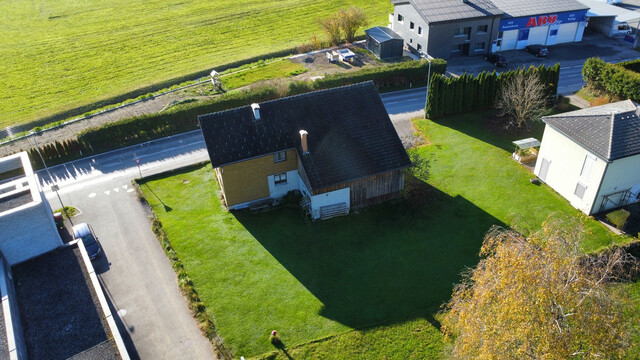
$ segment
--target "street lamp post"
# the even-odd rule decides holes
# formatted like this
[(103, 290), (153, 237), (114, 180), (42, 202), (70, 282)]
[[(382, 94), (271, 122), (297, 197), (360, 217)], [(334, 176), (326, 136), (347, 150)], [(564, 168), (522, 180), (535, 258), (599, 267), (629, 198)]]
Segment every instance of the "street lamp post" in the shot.
[(428, 74), (426, 88), (425, 108), (425, 112), (428, 105), (428, 100), (430, 84), (431, 64), (431, 60), (429, 57), (428, 53), (424, 52), (423, 55), (425, 59), (429, 62), (428, 70)]
[[(30, 132), (33, 136), (36, 150), (38, 153), (49, 177), (51, 182), (53, 183), (53, 178), (47, 166), (43, 156), (40, 151), (37, 141), (36, 136), (36, 132), (34, 131), (30, 131)], [(73, 227), (73, 223), (66, 210), (64, 206), (61, 198), (58, 192), (59, 188), (60, 187), (56, 184), (51, 185), (51, 189), (55, 192), (57, 196), (63, 211), (65, 215), (69, 221), (69, 222)]]

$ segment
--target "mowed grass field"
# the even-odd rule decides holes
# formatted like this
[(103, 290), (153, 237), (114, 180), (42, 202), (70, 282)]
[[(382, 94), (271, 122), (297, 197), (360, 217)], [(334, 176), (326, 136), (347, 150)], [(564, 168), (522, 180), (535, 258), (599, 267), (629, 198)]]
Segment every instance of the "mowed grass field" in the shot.
[(0, 128), (43, 118), (196, 72), (215, 68), (221, 65), (296, 46), (308, 40), (312, 34), (322, 34), (316, 20), (351, 5), (360, 7), (368, 14), (371, 25), (384, 25), (392, 8), (388, 0), (353, 0), (348, 3), (335, 0), (198, 0), (183, 2), (169, 2), (158, 0), (113, 0), (104, 2), (72, 0), (50, 1), (35, 0), (30, 2), (12, 1), (0, 1)]

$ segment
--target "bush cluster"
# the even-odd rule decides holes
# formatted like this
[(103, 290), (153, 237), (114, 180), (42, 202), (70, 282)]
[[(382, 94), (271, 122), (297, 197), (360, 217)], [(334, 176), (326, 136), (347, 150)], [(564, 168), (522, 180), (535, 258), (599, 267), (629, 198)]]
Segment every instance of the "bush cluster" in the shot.
[(605, 92), (613, 96), (624, 99), (630, 99), (634, 101), (640, 101), (640, 66), (640, 61), (638, 60), (614, 64), (607, 63), (598, 58), (589, 58), (585, 63), (583, 67), (582, 74), (584, 79), (587, 84), (595, 89)]
[(540, 77), (541, 82), (545, 85), (547, 96), (554, 95), (557, 91), (559, 76), (559, 63), (551, 67), (542, 66), (512, 70), (498, 74), (494, 71), (481, 73), (475, 77), (466, 73), (459, 77), (448, 77), (437, 74), (431, 76), (428, 98), (428, 103), (425, 108), (425, 117), (430, 118), (473, 111), (492, 107), (502, 83), (512, 78), (518, 73), (537, 73)]

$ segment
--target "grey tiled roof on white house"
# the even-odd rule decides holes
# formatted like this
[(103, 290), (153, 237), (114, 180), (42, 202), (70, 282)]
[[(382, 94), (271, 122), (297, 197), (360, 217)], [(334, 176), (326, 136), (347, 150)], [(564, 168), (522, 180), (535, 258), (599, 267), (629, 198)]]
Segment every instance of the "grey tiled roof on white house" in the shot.
[(543, 121), (550, 126), (607, 161), (611, 161), (640, 154), (640, 118), (638, 114), (640, 110), (632, 101), (624, 101), (552, 116), (544, 117)]
[(553, 13), (557, 13), (581, 10), (588, 10), (589, 7), (575, 0), (492, 0), (496, 7), (500, 9), (504, 13), (503, 18), (530, 16)]
[(461, 0), (391, 0), (391, 4), (411, 3), (429, 23), (434, 23), (483, 17), (500, 15), (503, 13), (489, 0), (469, 0), (465, 2)]

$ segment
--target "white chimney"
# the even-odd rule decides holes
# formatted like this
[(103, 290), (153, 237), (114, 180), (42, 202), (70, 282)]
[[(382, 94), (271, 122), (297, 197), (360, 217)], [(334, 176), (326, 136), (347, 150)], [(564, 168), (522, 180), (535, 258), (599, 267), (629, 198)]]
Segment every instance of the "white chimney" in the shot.
[(305, 153), (305, 154), (309, 152), (307, 138), (308, 133), (304, 130), (300, 130), (299, 132), (301, 139), (301, 145), (303, 153)]
[(254, 102), (251, 106), (253, 112), (254, 118), (255, 120), (259, 120), (261, 119), (260, 114), (260, 108), (259, 104), (255, 103)]

